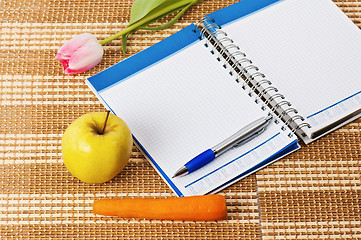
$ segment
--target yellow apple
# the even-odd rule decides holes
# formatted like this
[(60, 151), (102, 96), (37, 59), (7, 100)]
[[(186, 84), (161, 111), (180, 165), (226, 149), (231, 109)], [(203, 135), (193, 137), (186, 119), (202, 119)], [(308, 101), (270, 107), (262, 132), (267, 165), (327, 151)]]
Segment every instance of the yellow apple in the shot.
[[(64, 163), (68, 170), (76, 177), (80, 180), (86, 183), (101, 183), (109, 181), (117, 175), (125, 166), (129, 160), (132, 148), (133, 141), (131, 133), (125, 122), (118, 117), (112, 114), (107, 115), (107, 112), (91, 112), (83, 115), (70, 124), (63, 134), (62, 141), (62, 152)], [(104, 132), (102, 132), (105, 124)]]

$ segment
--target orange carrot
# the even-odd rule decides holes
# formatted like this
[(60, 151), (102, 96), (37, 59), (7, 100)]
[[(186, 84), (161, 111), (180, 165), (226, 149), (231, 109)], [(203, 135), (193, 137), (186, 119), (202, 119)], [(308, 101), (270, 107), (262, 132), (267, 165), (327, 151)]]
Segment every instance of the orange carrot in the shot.
[(138, 218), (151, 219), (174, 220), (179, 220), (202, 221), (226, 219), (227, 213), (225, 197), (221, 195), (206, 195), (204, 196), (181, 197), (175, 198), (156, 199), (138, 198), (116, 199), (107, 199), (95, 200), (93, 206), (93, 210), (95, 214), (110, 216), (117, 216), (125, 218)]

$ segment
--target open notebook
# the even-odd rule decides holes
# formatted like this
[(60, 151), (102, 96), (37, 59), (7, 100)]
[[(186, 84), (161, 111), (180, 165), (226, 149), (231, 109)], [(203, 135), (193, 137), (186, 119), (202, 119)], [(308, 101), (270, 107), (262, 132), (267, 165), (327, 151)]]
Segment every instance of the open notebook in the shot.
[[(244, 0), (206, 16), (197, 23), (189, 26), (149, 48), (89, 78), (87, 83), (104, 105), (128, 124), (138, 145), (162, 177), (178, 196), (198, 195), (216, 192), (257, 170), (299, 148), (298, 139), (308, 143), (336, 128), (358, 117), (361, 109), (361, 31), (330, 0)], [(204, 167), (186, 176), (171, 178), (178, 169), (195, 156), (220, 142), (251, 122), (269, 114), (273, 114), (273, 120), (264, 133), (244, 145), (230, 150)]]

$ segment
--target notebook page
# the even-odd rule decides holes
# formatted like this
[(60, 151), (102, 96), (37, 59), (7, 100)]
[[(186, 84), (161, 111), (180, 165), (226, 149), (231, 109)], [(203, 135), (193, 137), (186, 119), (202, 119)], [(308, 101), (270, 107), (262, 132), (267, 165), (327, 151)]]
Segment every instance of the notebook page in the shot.
[(254, 63), (279, 90), (286, 98), (312, 126), (312, 133), (361, 108), (361, 32), (331, 0), (284, 0), (262, 10), (235, 21), (223, 27), (226, 32)]
[(171, 179), (175, 172), (183, 165), (195, 156), (207, 149), (217, 144), (251, 122), (267, 114), (248, 96), (229, 74), (229, 69), (224, 69), (222, 66), (204, 45), (204, 41), (192, 45), (187, 48), (111, 87), (99, 92), (100, 97), (110, 106), (113, 112), (127, 123), (134, 136), (162, 176), (178, 195), (197, 195), (204, 194), (235, 178), (242, 172), (259, 163), (281, 150), (295, 140), (295, 137), (287, 137), (288, 132), (281, 130), (279, 125), (272, 122), (265, 132), (257, 138), (241, 147), (229, 151), (201, 169), (186, 176)]

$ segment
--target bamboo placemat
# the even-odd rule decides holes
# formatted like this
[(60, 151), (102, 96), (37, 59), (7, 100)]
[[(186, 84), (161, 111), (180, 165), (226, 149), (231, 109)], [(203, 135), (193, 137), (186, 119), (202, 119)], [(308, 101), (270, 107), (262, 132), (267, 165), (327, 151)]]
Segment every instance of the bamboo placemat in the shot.
[[(97, 185), (84, 184), (72, 177), (63, 164), (61, 153), (61, 137), (67, 126), (78, 117), (87, 112), (105, 110), (84, 82), (86, 78), (116, 63), (124, 58), (121, 53), (120, 40), (114, 41), (105, 47), (105, 54), (100, 65), (85, 73), (73, 76), (64, 75), (59, 64), (54, 59), (57, 50), (64, 41), (80, 33), (89, 32), (102, 39), (124, 28), (127, 24), (132, 1), (98, 0), (70, 0), (66, 1), (52, 0), (1, 0), (0, 5), (1, 36), (0, 41), (0, 90), (1, 94), (0, 163), (1, 172), (0, 213), (0, 231), (2, 239), (18, 239), (22, 238), (41, 239), (57, 238), (98, 239), (263, 239), (337, 239), (341, 238), (361, 239), (361, 169), (360, 165), (361, 119), (355, 121), (227, 188), (220, 193), (226, 196), (229, 215), (226, 221), (210, 222), (138, 220), (96, 216), (92, 214), (92, 204), (95, 199), (107, 197), (130, 197), (137, 196), (155, 198), (175, 196), (134, 146), (130, 162), (117, 177), (108, 183)], [(234, 3), (237, 0), (205, 0), (190, 9), (177, 24), (166, 30), (154, 32), (142, 31), (132, 34), (128, 42), (128, 56), (135, 54), (195, 21), (204, 15)], [(361, 1), (346, 0), (335, 3), (361, 28)]]

